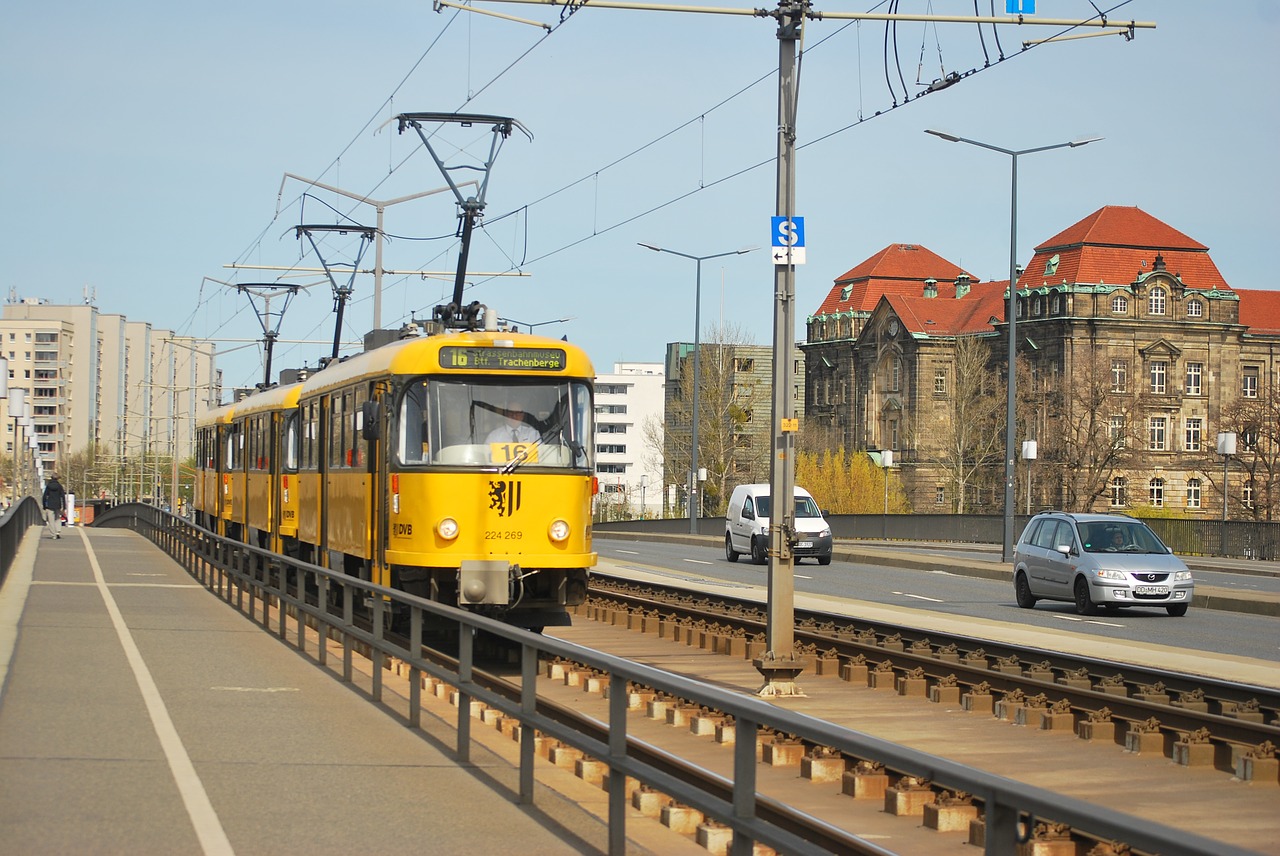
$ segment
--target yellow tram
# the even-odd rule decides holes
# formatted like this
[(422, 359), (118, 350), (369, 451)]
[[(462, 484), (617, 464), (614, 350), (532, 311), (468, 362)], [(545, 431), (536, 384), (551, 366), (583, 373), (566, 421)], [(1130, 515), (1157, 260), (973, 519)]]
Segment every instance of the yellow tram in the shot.
[(198, 426), (201, 471), (196, 502), (199, 523), (222, 534), (435, 600), (475, 608), (527, 628), (569, 623), (566, 608), (586, 599), (588, 571), (595, 563), (591, 533), (591, 502), (598, 485), (594, 476), (593, 369), (584, 351), (563, 341), (488, 328), (406, 338), (331, 364), (300, 383), (270, 388), (208, 413)]

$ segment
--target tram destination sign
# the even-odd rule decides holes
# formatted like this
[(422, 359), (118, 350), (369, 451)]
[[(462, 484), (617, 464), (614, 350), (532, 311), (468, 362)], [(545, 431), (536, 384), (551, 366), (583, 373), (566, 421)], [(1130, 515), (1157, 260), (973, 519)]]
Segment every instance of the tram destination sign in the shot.
[(439, 350), (439, 363), (442, 368), (478, 371), (563, 371), (566, 366), (566, 352), (561, 348), (500, 348), (445, 346)]

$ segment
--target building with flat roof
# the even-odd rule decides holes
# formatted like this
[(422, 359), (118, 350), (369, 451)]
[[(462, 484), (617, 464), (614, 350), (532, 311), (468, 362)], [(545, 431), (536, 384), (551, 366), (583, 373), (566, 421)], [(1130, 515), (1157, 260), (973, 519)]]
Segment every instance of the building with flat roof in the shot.
[[(195, 420), (200, 411), (217, 404), (222, 392), (215, 346), (115, 314), (103, 313), (89, 302), (81, 305), (51, 304), (38, 297), (7, 302), (0, 317), (0, 355), (8, 361), (9, 389), (22, 389), (31, 405), (32, 429), (38, 445), (36, 453), (46, 473), (63, 469), (69, 457), (93, 450), (98, 462), (112, 464), (132, 483), (121, 495), (154, 496), (154, 477), (146, 475), (146, 460), (183, 461), (193, 453)], [(16, 443), (23, 442), (22, 427), (7, 419), (2, 432), (4, 452), (12, 457)]]
[(662, 451), (664, 430), (664, 372), (662, 363), (616, 362), (611, 373), (598, 374), (595, 380), (596, 462), (600, 491), (597, 497), (597, 517), (608, 519), (662, 516), (664, 499)]

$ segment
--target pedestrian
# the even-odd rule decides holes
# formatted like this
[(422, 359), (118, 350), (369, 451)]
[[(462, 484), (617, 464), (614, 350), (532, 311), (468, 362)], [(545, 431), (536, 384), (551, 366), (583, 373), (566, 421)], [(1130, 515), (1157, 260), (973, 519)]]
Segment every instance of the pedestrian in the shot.
[(65, 507), (66, 493), (56, 474), (51, 474), (46, 482), (45, 488), (42, 496), (42, 505), (47, 526), (52, 539), (60, 539), (60, 533), (62, 517)]

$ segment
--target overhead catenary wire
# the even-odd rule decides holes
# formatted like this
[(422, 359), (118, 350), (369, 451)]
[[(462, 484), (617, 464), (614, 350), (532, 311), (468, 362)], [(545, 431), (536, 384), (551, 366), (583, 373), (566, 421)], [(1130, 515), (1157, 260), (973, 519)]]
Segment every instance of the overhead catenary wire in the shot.
[[(602, 173), (619, 165), (673, 136), (695, 122), (705, 122), (706, 117), (770, 78), (773, 73), (771, 69), (708, 109), (662, 133), (588, 173), (507, 212), (487, 218), (487, 223), (492, 224), (510, 217), (521, 216), (525, 218), (524, 233), (526, 242), (520, 260), (511, 259), (510, 254), (505, 254), (513, 269), (547, 259), (609, 232), (685, 200), (705, 190), (709, 190), (772, 163), (773, 157), (732, 170), (717, 178), (700, 176), (697, 188), (674, 194), (663, 201), (619, 218), (609, 224), (593, 223), (589, 233), (563, 243), (544, 252), (530, 256), (527, 242), (529, 221), (538, 206), (570, 190), (586, 181), (597, 179)], [(846, 132), (870, 120), (906, 104), (909, 99), (899, 62), (898, 75), (904, 90), (903, 102), (899, 103), (889, 75), (888, 63), (889, 33), (886, 29), (885, 64), (886, 82), (890, 91), (891, 107), (876, 111), (870, 116), (864, 115), (860, 89), (856, 120), (798, 145), (797, 149), (809, 147)], [(582, 6), (575, 6), (548, 32), (544, 34), (532, 45), (527, 47), (480, 88), (469, 93), (463, 104), (468, 104), (513, 70), (565, 23)], [(438, 35), (379, 107), (379, 111), (393, 100), (433, 48), (437, 46), (460, 12), (455, 12)], [(984, 67), (966, 72), (966, 77), (1013, 57), (1005, 57), (999, 48), (999, 58), (993, 63), (986, 49), (986, 44), (979, 25), (979, 34), (984, 60)], [(335, 164), (376, 120), (376, 116), (369, 119), (334, 161)], [(413, 153), (388, 170), (388, 175), (379, 182), (378, 187), (406, 164)], [(804, 51), (815, 49), (846, 28), (842, 27), (837, 31)], [(256, 246), (270, 229), (269, 223), (254, 241)], [(413, 238), (403, 235), (397, 235), (401, 240), (438, 240), (439, 238)], [(1103, 15), (1129, 4), (1131, 0), (1124, 0)], [(403, 317), (421, 310), (426, 306), (413, 309)], [(897, 60), (896, 31), (893, 46)], [(252, 250), (252, 246), (239, 257), (244, 258)], [(998, 48), (998, 29), (993, 22), (992, 27), (997, 34)], [(898, 4), (895, 0), (890, 5), (895, 10)], [(1014, 57), (1023, 55), (1025, 49)], [(469, 288), (479, 283), (469, 283)], [(873, 9), (884, 4), (879, 2)]]

